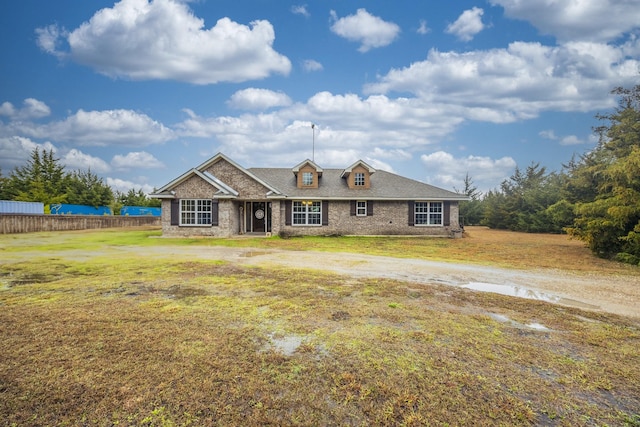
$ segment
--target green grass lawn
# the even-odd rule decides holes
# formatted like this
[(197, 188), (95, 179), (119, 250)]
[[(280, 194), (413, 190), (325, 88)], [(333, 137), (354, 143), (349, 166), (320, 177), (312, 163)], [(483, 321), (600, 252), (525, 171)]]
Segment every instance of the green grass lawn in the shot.
[[(447, 258), (440, 247), (458, 245), (458, 241), (443, 239), (318, 238), (310, 239), (245, 239), (217, 241), (202, 239), (160, 239), (158, 231), (102, 231), (78, 233), (0, 236), (0, 426), (109, 425), (183, 426), (218, 425), (585, 425), (640, 426), (640, 329), (632, 319), (438, 285), (421, 285), (388, 280), (349, 278), (316, 271), (246, 267), (220, 261), (194, 261), (174, 255), (166, 258), (144, 256), (146, 245), (200, 245), (219, 244), (325, 250), (394, 251), (400, 257), (432, 252), (437, 259)], [(139, 257), (107, 250), (114, 245), (140, 246)], [(81, 251), (104, 251), (103, 255), (85, 261), (74, 258)]]

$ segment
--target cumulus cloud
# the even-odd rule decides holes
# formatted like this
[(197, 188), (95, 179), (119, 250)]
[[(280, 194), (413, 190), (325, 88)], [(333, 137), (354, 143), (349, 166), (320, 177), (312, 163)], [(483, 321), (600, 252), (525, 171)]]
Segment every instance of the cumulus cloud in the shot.
[(68, 170), (81, 170), (83, 171), (90, 170), (94, 173), (102, 173), (110, 171), (109, 165), (103, 160), (97, 157), (84, 153), (77, 149), (71, 149), (60, 158), (61, 163), (65, 165)]
[(34, 141), (29, 138), (21, 136), (8, 136), (4, 137), (0, 136), (0, 169), (3, 175), (7, 175), (12, 170), (16, 167), (23, 166), (30, 157), (33, 150), (37, 148), (41, 151), (57, 151), (56, 147), (50, 142), (39, 143)]
[(461, 14), (455, 22), (447, 26), (445, 32), (454, 35), (463, 41), (469, 41), (473, 39), (475, 35), (482, 31), (485, 27), (482, 21), (482, 16), (484, 13), (483, 9), (474, 6), (472, 9), (466, 10)]
[(378, 82), (365, 86), (364, 91), (369, 94), (395, 92), (410, 93), (424, 100), (457, 105), (465, 118), (500, 123), (536, 117), (542, 111), (579, 111), (583, 112), (612, 107), (613, 99), (606, 96), (612, 87), (632, 85), (637, 78), (640, 61), (627, 57), (622, 49), (614, 46), (586, 42), (570, 43), (562, 46), (550, 47), (539, 43), (513, 42), (505, 49), (480, 50), (460, 53), (456, 52), (442, 52), (432, 49), (425, 60), (414, 63), (402, 69), (393, 69), (379, 78)]
[(236, 91), (226, 103), (232, 108), (248, 110), (265, 110), (272, 107), (280, 107), (290, 105), (292, 102), (288, 96), (282, 92), (278, 92), (266, 89), (251, 88)]
[[(253, 114), (244, 114), (240, 117), (227, 116), (201, 117), (190, 111), (186, 120), (176, 126), (176, 133), (182, 137), (214, 138), (218, 143), (216, 150), (223, 151), (238, 161), (252, 163), (258, 154), (265, 165), (271, 157), (274, 164), (281, 164), (288, 158), (293, 165), (301, 158), (311, 158), (312, 137), (315, 137), (316, 158), (326, 167), (344, 167), (348, 160), (376, 158), (381, 163), (395, 159), (399, 161), (407, 160), (411, 149), (430, 145), (449, 135), (463, 119), (449, 108), (415, 99), (392, 99), (381, 95), (364, 98), (354, 94), (342, 95), (321, 91), (308, 99), (306, 103), (296, 103), (269, 113)], [(311, 122), (317, 124), (312, 135)]]
[(89, 111), (79, 110), (74, 114), (61, 121), (52, 122), (42, 126), (22, 127), (22, 131), (37, 137), (43, 137), (47, 136), (56, 141), (72, 142), (81, 146), (103, 146), (110, 145), (133, 146), (143, 146), (166, 142), (174, 137), (173, 131), (144, 114), (129, 110), (115, 110)]
[(6, 116), (13, 120), (21, 120), (36, 119), (48, 116), (51, 114), (50, 108), (43, 102), (32, 98), (28, 98), (23, 101), (23, 108), (16, 108), (11, 102), (5, 102), (0, 105), (0, 116)]
[(624, 34), (640, 28), (640, 8), (635, 0), (601, 0), (597, 1), (587, 0), (560, 1), (555, 0), (489, 0), (492, 5), (498, 5), (504, 8), (506, 17), (528, 21), (542, 32), (554, 36), (562, 42), (572, 40), (603, 42), (614, 40)]
[(451, 189), (464, 189), (464, 178), (468, 173), (474, 184), (479, 190), (485, 193), (492, 189), (498, 183), (511, 176), (517, 164), (513, 158), (507, 156), (497, 159), (487, 157), (470, 155), (466, 157), (458, 158), (449, 153), (442, 151), (438, 151), (430, 154), (422, 154), (421, 161), (426, 168), (426, 181), (433, 185)]
[(291, 12), (295, 14), (301, 15), (306, 17), (310, 17), (310, 14), (307, 9), (307, 5), (293, 5), (291, 8)]
[(400, 28), (397, 24), (385, 21), (378, 17), (372, 15), (363, 8), (357, 10), (356, 14), (338, 18), (335, 11), (331, 10), (331, 16), (334, 22), (331, 27), (331, 31), (338, 35), (351, 41), (362, 43), (358, 50), (363, 53), (375, 48), (383, 47), (392, 43), (398, 36), (400, 32)]
[[(38, 45), (46, 52), (56, 55), (66, 55), (76, 62), (86, 65), (107, 76), (128, 78), (136, 80), (169, 79), (199, 84), (211, 84), (221, 82), (239, 82), (267, 77), (275, 73), (287, 75), (292, 67), (289, 59), (275, 51), (272, 46), (275, 39), (274, 27), (266, 20), (254, 21), (248, 26), (234, 22), (227, 18), (220, 18), (212, 28), (205, 28), (204, 21), (194, 15), (185, 2), (170, 0), (121, 0), (112, 7), (100, 10), (87, 22), (71, 32), (52, 26), (37, 29)], [(69, 53), (58, 50), (60, 39), (65, 39), (69, 46)]]
[(318, 71), (322, 71), (323, 69), (323, 65), (317, 61), (309, 59), (308, 60), (304, 60), (302, 64), (303, 69), (308, 72)]
[(544, 130), (539, 132), (539, 136), (540, 136), (545, 139), (553, 140), (557, 140), (559, 138), (555, 135), (555, 131), (553, 130)]
[(153, 186), (146, 184), (139, 184), (132, 181), (124, 180), (120, 178), (106, 177), (106, 184), (114, 190), (122, 193), (126, 193), (130, 190), (136, 190), (140, 189), (147, 195), (153, 192), (154, 190)]
[(131, 152), (125, 155), (115, 155), (111, 161), (112, 166), (117, 169), (148, 169), (164, 167), (164, 164), (148, 152), (142, 151), (140, 152)]
[(417, 30), (417, 33), (420, 34), (425, 35), (423, 34), (428, 34), (431, 30), (432, 29), (428, 28), (426, 20), (420, 20), (419, 26)]
[(560, 145), (576, 145), (585, 144), (593, 142), (593, 138), (589, 137), (586, 140), (582, 139), (575, 135), (569, 135), (561, 137), (556, 135), (554, 130), (544, 130), (539, 132), (539, 136), (545, 139), (555, 141), (559, 141)]

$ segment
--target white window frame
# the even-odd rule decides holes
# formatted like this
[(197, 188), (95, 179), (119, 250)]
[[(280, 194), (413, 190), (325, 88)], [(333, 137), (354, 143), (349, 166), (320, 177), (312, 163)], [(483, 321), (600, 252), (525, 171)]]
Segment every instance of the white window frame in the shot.
[(366, 182), (365, 172), (356, 172), (354, 176), (354, 186), (365, 186)]
[(203, 226), (212, 226), (213, 207), (213, 203), (211, 199), (180, 199), (180, 226), (192, 226), (196, 227)]
[(356, 201), (356, 216), (367, 216), (368, 207), (366, 201)]
[(444, 203), (441, 201), (416, 201), (414, 204), (414, 226), (442, 226), (444, 222)]
[(294, 226), (322, 226), (322, 201), (292, 201), (292, 220), (291, 224)]
[(305, 186), (313, 186), (314, 176), (313, 172), (303, 172), (302, 177), (302, 185)]

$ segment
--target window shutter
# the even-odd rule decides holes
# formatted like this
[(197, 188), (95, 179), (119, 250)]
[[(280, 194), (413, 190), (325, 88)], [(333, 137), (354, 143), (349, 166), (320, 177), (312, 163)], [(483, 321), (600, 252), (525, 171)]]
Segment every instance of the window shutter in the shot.
[(443, 204), (443, 225), (446, 226), (450, 226), (450, 201), (445, 201)]
[(213, 199), (212, 202), (212, 226), (218, 226), (219, 224), (219, 205), (218, 200)]
[(176, 199), (172, 199), (171, 202), (171, 218), (170, 225), (175, 226), (179, 225), (180, 211), (180, 201)]
[(410, 226), (414, 226), (415, 224), (415, 214), (414, 209), (415, 211), (415, 205), (414, 201), (409, 201), (408, 204), (408, 225)]
[(357, 201), (353, 200), (352, 200), (350, 204), (351, 209), (350, 210), (350, 214), (351, 216), (355, 216), (356, 215), (356, 211)]
[(322, 225), (324, 226), (328, 226), (329, 224), (328, 211), (328, 206), (329, 202), (327, 201), (323, 201), (322, 204)]
[(373, 201), (367, 201), (367, 216), (373, 216)]
[(292, 222), (292, 201), (290, 200), (286, 200), (285, 203), (285, 225), (286, 225), (290, 226)]

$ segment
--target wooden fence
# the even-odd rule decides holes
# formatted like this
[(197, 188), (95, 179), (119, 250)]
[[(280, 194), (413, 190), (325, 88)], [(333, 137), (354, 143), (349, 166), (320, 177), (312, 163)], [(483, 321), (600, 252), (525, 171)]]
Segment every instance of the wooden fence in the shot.
[(160, 226), (161, 222), (159, 217), (147, 216), (107, 216), (83, 215), (49, 215), (27, 214), (0, 214), (0, 234), (8, 234), (47, 231), (59, 231), (110, 228), (134, 227), (147, 226)]

